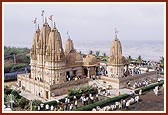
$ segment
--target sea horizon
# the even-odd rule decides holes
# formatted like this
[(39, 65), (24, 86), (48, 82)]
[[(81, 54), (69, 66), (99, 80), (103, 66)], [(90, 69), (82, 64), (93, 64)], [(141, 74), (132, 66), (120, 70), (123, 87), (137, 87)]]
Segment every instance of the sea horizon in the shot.
[[(120, 39), (120, 40), (122, 47), (122, 52), (123, 56), (127, 57), (130, 56), (133, 58), (137, 58), (140, 54), (142, 58), (142, 59), (146, 60), (150, 60), (157, 61), (163, 56), (164, 58), (164, 40), (135, 40), (124, 40)], [(78, 52), (80, 51), (85, 54), (88, 54), (91, 49), (95, 54), (95, 51), (100, 51), (100, 55), (102, 55), (102, 53), (106, 53), (108, 57), (110, 53), (110, 50), (112, 43), (113, 40), (77, 40), (73, 40), (74, 46), (74, 47)], [(31, 48), (32, 46), (32, 42), (25, 41), (24, 43), (12, 43), (5, 44), (3, 45), (11, 47), (26, 48)], [(63, 50), (65, 45), (65, 40), (63, 38)]]

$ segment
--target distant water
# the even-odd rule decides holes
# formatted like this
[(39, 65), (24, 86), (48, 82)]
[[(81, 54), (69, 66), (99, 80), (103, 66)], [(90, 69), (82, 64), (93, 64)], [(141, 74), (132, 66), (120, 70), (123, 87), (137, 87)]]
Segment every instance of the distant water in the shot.
[[(164, 41), (121, 41), (122, 48), (122, 52), (125, 57), (128, 57), (129, 55), (133, 58), (137, 58), (140, 54), (142, 58), (146, 60), (151, 60), (158, 61), (162, 55), (163, 57), (164, 55)], [(96, 51), (100, 51), (100, 53), (101, 55), (104, 51), (109, 57), (110, 52), (110, 48), (111, 48), (112, 41), (74, 41), (75, 49), (76, 47), (77, 51), (81, 51), (82, 53), (86, 53), (86, 54), (91, 50)]]
[[(142, 58), (146, 60), (151, 60), (158, 61), (162, 55), (163, 57), (164, 55), (164, 41), (132, 41), (124, 41), (120, 40), (121, 42), (122, 48), (122, 52), (125, 57), (128, 57), (129, 55), (133, 58), (137, 58), (140, 54)], [(105, 41), (93, 41), (89, 40), (85, 41), (83, 40), (79, 41), (73, 40), (74, 46), (77, 51), (81, 51), (83, 53), (88, 54), (89, 51), (92, 50), (95, 52), (96, 51), (100, 51), (100, 55), (101, 54), (105, 52), (109, 57), (111, 45), (112, 44), (112, 40), (108, 41), (104, 40)], [(8, 46), (22, 47), (26, 47), (31, 48), (31, 46), (32, 42), (25, 41), (24, 43), (13, 43), (13, 42), (7, 45)], [(63, 46), (65, 46), (64, 43), (63, 41)]]

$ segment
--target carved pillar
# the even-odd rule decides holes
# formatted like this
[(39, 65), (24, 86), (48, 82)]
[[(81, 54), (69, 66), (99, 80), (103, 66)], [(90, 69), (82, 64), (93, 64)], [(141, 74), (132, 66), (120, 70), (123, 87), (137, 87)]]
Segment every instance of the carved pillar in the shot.
[(90, 77), (90, 67), (87, 67), (88, 73), (87, 77), (88, 76), (89, 79)]

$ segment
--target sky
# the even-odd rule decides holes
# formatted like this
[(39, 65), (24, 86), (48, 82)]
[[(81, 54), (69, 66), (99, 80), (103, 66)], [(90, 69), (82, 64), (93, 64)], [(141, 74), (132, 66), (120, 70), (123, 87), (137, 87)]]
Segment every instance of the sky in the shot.
[[(43, 9), (45, 12), (44, 14), (47, 18), (51, 15), (53, 15), (53, 20), (56, 24), (56, 26), (61, 35), (63, 42), (64, 43), (67, 38), (66, 34), (68, 30), (70, 36), (72, 40), (77, 42), (80, 41), (113, 41), (115, 34), (115, 27), (119, 31), (118, 36), (121, 41), (128, 40), (141, 40), (164, 41), (164, 3), (157, 4), (153, 3), (144, 4), (135, 3), (131, 4), (119, 3), (121, 4), (115, 3), (116, 4), (103, 3), (99, 4), (97, 3), (87, 4), (75, 3), (44, 4), (37, 3), (25, 4), (21, 4), (4, 4), (3, 16), (4, 22), (4, 45), (9, 46), (23, 47), (27, 47), (31, 48), (32, 43), (33, 39), (33, 35), (35, 31), (35, 25), (31, 22), (37, 17), (37, 24), (40, 24), (40, 29), (42, 26), (42, 18), (41, 13)], [(51, 22), (49, 19), (48, 22), (51, 27)]]

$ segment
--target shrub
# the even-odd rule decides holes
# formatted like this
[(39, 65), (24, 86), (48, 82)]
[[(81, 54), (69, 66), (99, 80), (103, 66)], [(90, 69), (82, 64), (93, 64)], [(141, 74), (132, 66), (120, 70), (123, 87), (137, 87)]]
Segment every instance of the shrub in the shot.
[(49, 101), (44, 103), (46, 106), (47, 104), (51, 106), (51, 105), (56, 106), (57, 106), (57, 101), (53, 100), (54, 101)]
[(135, 93), (139, 93), (139, 90), (141, 89), (142, 91), (143, 92), (148, 91), (155, 88), (156, 86), (160, 86), (164, 84), (164, 82), (162, 81), (157, 83), (144, 87), (141, 88), (137, 90), (136, 89)]
[(5, 89), (4, 93), (7, 94), (5, 95), (11, 94), (12, 90), (13, 89)]
[(36, 111), (37, 110), (37, 106), (32, 106), (32, 111)]
[(72, 95), (72, 97), (75, 96), (79, 96), (80, 95), (81, 96), (83, 94), (87, 94), (91, 93), (96, 94), (97, 93), (97, 89), (96, 89), (91, 86), (87, 86), (89, 87), (83, 87), (78, 90), (69, 90), (68, 94), (68, 98), (71, 98)]
[(93, 109), (91, 108), (95, 108), (97, 106), (103, 107), (107, 105), (116, 101), (118, 101), (122, 99), (128, 98), (130, 96), (127, 94), (122, 94), (124, 95), (117, 96), (113, 98), (109, 98), (105, 100), (101, 101), (99, 101), (95, 103), (85, 106), (82, 107), (74, 110), (75, 111), (89, 111)]
[(11, 93), (12, 94), (17, 97), (19, 97), (19, 93), (15, 90), (12, 90)]
[(21, 97), (21, 99), (18, 99), (18, 103), (21, 108), (24, 109), (25, 105), (26, 105), (30, 102), (26, 99), (27, 98)]
[(164, 82), (158, 82), (160, 83), (153, 84), (146, 87), (143, 87), (142, 89), (143, 93), (145, 91), (149, 91), (151, 89), (156, 88), (154, 87), (163, 85)]
[(33, 100), (32, 103), (33, 106), (38, 106), (43, 102), (40, 100)]

